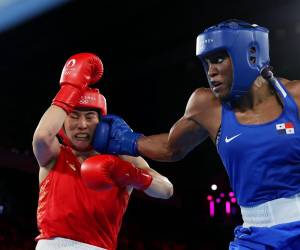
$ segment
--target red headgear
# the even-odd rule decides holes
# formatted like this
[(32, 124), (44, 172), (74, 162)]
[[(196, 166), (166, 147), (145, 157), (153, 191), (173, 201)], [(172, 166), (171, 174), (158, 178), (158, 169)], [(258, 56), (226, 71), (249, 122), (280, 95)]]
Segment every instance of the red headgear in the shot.
[(82, 95), (78, 103), (75, 108), (88, 108), (100, 110), (100, 114), (102, 115), (106, 115), (107, 114), (107, 110), (106, 101), (105, 97), (100, 93), (98, 89), (94, 88), (87, 88)]
[[(98, 89), (94, 88), (87, 88), (82, 94), (78, 103), (75, 107), (75, 109), (78, 108), (83, 108), (99, 110), (100, 114), (102, 115), (106, 115), (107, 113), (107, 109), (106, 100), (104, 96), (100, 93)], [(59, 137), (64, 145), (72, 146), (69, 139), (68, 139), (63, 128), (61, 128), (58, 134)]]

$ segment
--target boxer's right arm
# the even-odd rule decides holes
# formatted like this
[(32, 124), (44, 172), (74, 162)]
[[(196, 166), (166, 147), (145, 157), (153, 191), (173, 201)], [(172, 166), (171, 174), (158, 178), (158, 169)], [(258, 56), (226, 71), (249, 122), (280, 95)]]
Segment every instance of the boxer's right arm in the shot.
[(215, 103), (214, 99), (210, 90), (205, 88), (198, 88), (191, 96), (187, 104), (185, 112), (182, 118), (177, 121), (172, 127), (168, 133), (164, 134), (140, 137), (137, 143), (137, 149), (140, 154), (149, 158), (160, 161), (176, 161), (183, 158), (193, 149), (207, 138), (209, 134), (206, 128), (212, 127), (211, 124), (215, 123), (214, 127), (219, 128), (218, 120), (213, 117), (217, 116), (215, 113), (220, 111), (219, 103)]
[(171, 162), (180, 160), (186, 156), (189, 152), (206, 139), (208, 135), (206, 130), (200, 128), (200, 125), (192, 119), (191, 120), (188, 116), (184, 116), (174, 124), (171, 129), (169, 133), (148, 136), (144, 136), (140, 137), (137, 143), (138, 152), (142, 155), (154, 160), (166, 162)]
[(94, 148), (100, 152), (103, 152), (117, 154), (125, 154), (133, 156), (141, 155), (159, 161), (176, 161), (182, 159), (185, 155), (202, 142), (208, 137), (208, 132), (204, 127), (208, 125), (211, 121), (207, 122), (209, 116), (212, 116), (209, 107), (211, 103), (207, 105), (211, 98), (206, 90), (196, 90), (190, 98), (186, 108), (184, 116), (173, 125), (169, 133), (148, 136), (144, 136), (133, 132), (123, 119), (119, 117), (112, 116), (108, 119), (104, 119), (97, 127), (94, 139)]
[(62, 126), (67, 115), (65, 111), (59, 107), (54, 105), (51, 105), (42, 117), (34, 133), (32, 145), (33, 145), (33, 151), (36, 158), (41, 168), (42, 167), (49, 168), (49, 167), (60, 151), (60, 145), (56, 136), (56, 135)]
[(53, 100), (52, 105), (45, 113), (41, 119), (35, 131), (33, 138), (33, 151), (41, 167), (49, 167), (60, 151), (60, 145), (56, 137), (57, 133), (63, 125), (65, 119), (68, 113), (72, 111), (72, 110), (78, 102), (83, 90), (100, 79), (103, 73), (103, 66), (101, 60), (96, 55), (89, 53), (79, 53), (69, 58), (65, 64), (61, 75), (60, 82), (61, 87), (57, 94)]

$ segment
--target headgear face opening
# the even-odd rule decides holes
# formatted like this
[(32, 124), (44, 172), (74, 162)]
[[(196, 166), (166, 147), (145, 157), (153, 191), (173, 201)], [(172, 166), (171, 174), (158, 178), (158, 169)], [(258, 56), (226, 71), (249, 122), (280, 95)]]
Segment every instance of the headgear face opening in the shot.
[[(108, 114), (107, 113), (107, 109), (106, 100), (104, 96), (100, 93), (98, 89), (94, 88), (87, 88), (83, 93), (77, 105), (76, 105), (75, 109), (77, 108), (82, 109), (82, 108), (86, 109), (90, 109), (94, 110), (99, 111), (99, 114), (104, 115)], [(61, 128), (58, 134), (58, 136), (60, 139), (62, 144), (72, 147), (72, 144), (66, 134), (64, 128)], [(87, 150), (92, 150), (90, 146)]]
[[(254, 80), (259, 76), (261, 71), (266, 67), (268, 67), (270, 62), (269, 55), (269, 41), (268, 36), (269, 30), (260, 26), (237, 20), (228, 20), (208, 28), (197, 37), (196, 54), (201, 60), (207, 74), (208, 70), (208, 65), (205, 59), (206, 56), (217, 51), (225, 50), (231, 58), (233, 66), (233, 80), (231, 89), (228, 99), (232, 100), (236, 99), (245, 94), (250, 88)], [(210, 81), (208, 75), (208, 81)]]

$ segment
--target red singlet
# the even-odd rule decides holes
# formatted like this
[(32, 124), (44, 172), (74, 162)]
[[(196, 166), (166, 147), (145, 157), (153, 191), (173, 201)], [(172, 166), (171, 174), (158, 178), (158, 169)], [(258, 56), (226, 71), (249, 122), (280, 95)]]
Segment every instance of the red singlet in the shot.
[(116, 249), (117, 243), (117, 238), (120, 228), (123, 216), (128, 204), (129, 196), (127, 189), (123, 188), (114, 187), (109, 190), (98, 192), (87, 188), (82, 181), (80, 174), (80, 164), (79, 162), (69, 147), (62, 146), (56, 163), (47, 176), (40, 185), (39, 199), (37, 213), (37, 221), (40, 234), (35, 240), (57, 237), (61, 237), (70, 239), (112, 250)]

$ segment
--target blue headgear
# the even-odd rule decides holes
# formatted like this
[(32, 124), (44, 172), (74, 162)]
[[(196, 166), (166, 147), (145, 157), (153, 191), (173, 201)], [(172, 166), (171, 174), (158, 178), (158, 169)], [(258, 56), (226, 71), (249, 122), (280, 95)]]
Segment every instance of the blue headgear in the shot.
[(207, 29), (197, 37), (196, 54), (201, 60), (207, 73), (208, 69), (208, 65), (204, 59), (208, 55), (217, 51), (224, 50), (228, 53), (231, 58), (233, 66), (233, 77), (232, 88), (230, 94), (229, 99), (234, 99), (246, 93), (249, 89), (253, 82), (265, 67), (269, 66), (269, 45), (268, 34), (269, 30), (263, 27), (237, 20), (227, 20)]

